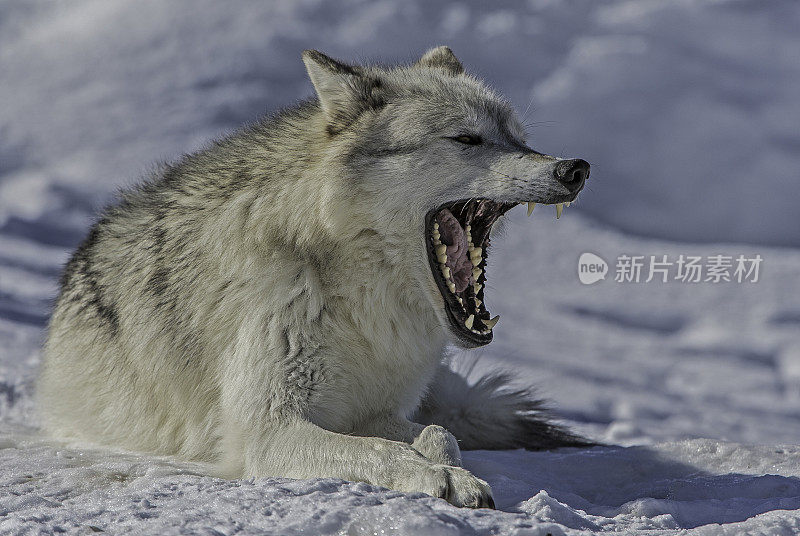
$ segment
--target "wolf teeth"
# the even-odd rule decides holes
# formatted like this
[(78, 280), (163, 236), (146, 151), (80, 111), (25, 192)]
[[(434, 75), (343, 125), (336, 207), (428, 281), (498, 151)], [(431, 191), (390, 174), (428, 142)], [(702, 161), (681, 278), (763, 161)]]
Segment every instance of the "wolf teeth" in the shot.
[(483, 320), (483, 322), (490, 330), (493, 329), (499, 320), (500, 316), (496, 314), (496, 316), (492, 318), (487, 320)]
[[(474, 300), (475, 313), (468, 316), (464, 322), (466, 328), (477, 334), (488, 335), (497, 322), (498, 317), (488, 320), (482, 320), (483, 326), (479, 329), (474, 327), (476, 314), (482, 310), (483, 301), (477, 298), (477, 294), (483, 289), (483, 285), (477, 282), (484, 271), (479, 266), (483, 259), (484, 248), (480, 246), (475, 246), (472, 240), (471, 227), (468, 223), (464, 229), (467, 240), (467, 253), (473, 267), (471, 273), (474, 282), (473, 287), (474, 294), (472, 299)], [(469, 309), (465, 304), (465, 300), (456, 291), (455, 283), (452, 277), (452, 271), (448, 264), (447, 245), (442, 242), (438, 223), (433, 223), (431, 234), (433, 245), (433, 252), (436, 257), (447, 288), (455, 297), (464, 312), (467, 313)], [(529, 216), (533, 209), (534, 202), (528, 202)], [(487, 239), (484, 245), (489, 244)]]
[(483, 251), (481, 247), (476, 247), (472, 250), (468, 252), (473, 266), (476, 267), (479, 265), (482, 260), (482, 251)]
[(557, 203), (556, 206), (556, 212), (557, 218), (558, 220), (561, 216), (563, 209), (563, 203)]
[(472, 264), (475, 268), (481, 263), (483, 250), (481, 247), (475, 247), (470, 243), (468, 249), (468, 253)]
[(536, 203), (534, 202), (528, 202), (527, 205), (527, 215), (529, 218), (534, 210)]
[(474, 314), (470, 314), (466, 320), (465, 321), (465, 325), (468, 329), (472, 329), (474, 321)]

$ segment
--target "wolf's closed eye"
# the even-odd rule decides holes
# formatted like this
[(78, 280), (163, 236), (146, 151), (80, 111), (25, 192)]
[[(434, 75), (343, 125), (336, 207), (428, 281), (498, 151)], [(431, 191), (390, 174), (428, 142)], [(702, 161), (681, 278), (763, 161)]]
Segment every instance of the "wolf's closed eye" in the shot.
[(480, 145), (483, 141), (481, 137), (476, 135), (461, 135), (451, 138), (453, 140), (463, 144), (470, 145)]

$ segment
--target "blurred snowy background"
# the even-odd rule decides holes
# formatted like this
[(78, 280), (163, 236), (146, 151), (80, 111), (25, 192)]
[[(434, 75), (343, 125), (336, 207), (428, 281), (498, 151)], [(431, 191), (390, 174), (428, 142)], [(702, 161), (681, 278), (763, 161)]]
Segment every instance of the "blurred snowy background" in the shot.
[[(800, 6), (795, 0), (562, 0), (431, 2), (423, 0), (238, 2), (73, 0), (68, 2), (0, 0), (0, 532), (104, 529), (116, 532), (249, 532), (369, 534), (377, 530), (400, 534), (569, 533), (626, 530), (791, 534), (800, 530), (800, 450), (783, 445), (800, 443), (800, 230), (795, 204), (800, 195)], [(310, 47), (349, 61), (411, 62), (431, 46), (448, 44), (467, 67), (510, 98), (527, 124), (531, 146), (554, 155), (586, 158), (593, 174), (579, 202), (555, 223), (553, 211), (539, 208), (529, 221), (518, 208), (491, 261), (490, 309), (503, 315), (493, 344), (481, 352), (481, 365), (512, 368), (524, 384), (536, 384), (570, 426), (598, 439), (627, 447), (563, 453), (468, 453), (467, 466), (492, 484), (501, 513), (458, 512), (438, 501), (334, 481), (288, 482), (279, 479), (230, 483), (194, 475), (196, 468), (163, 460), (65, 448), (36, 439), (31, 393), (41, 338), (61, 265), (86, 231), (95, 211), (156, 161), (174, 159), (258, 116), (312, 95), (299, 54)], [(614, 282), (614, 261), (621, 255), (763, 256), (758, 283)], [(609, 278), (589, 287), (578, 282), (577, 258), (589, 250), (612, 264)]]

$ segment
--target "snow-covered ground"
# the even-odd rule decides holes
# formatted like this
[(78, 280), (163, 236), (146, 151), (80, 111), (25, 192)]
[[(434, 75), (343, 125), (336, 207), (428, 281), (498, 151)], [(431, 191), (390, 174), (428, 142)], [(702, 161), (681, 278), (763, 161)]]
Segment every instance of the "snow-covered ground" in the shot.
[[(273, 3), (41, 1), (0, 5), (0, 534), (107, 531), (115, 533), (438, 534), (572, 534), (597, 532), (719, 534), (796, 534), (800, 532), (800, 447), (800, 380), (800, 250), (771, 248), (765, 244), (800, 245), (794, 202), (800, 193), (800, 40), (800, 5), (793, 1), (509, 1), (480, 3), (287, 1)], [(489, 307), (502, 315), (493, 344), (481, 351), (478, 369), (497, 365), (513, 369), (521, 385), (534, 384), (572, 428), (615, 446), (553, 452), (468, 452), (464, 464), (492, 485), (499, 512), (459, 510), (439, 500), (333, 480), (224, 481), (204, 476), (204, 467), (165, 459), (64, 446), (37, 437), (32, 388), (42, 335), (59, 268), (86, 229), (93, 210), (155, 160), (172, 158), (239, 124), (311, 93), (298, 53), (309, 46), (349, 59), (407, 60), (441, 42), (449, 44), (469, 67), (511, 97), (530, 124), (533, 145), (551, 153), (586, 157), (594, 167), (583, 199), (556, 222), (552, 210), (538, 208), (529, 220), (518, 208), (490, 260)], [(717, 256), (762, 256), (758, 282), (615, 282), (619, 256)], [(578, 282), (578, 257), (592, 251), (611, 264), (607, 278), (589, 287)], [(700, 245), (633, 237), (628, 232), (667, 239), (729, 242)]]

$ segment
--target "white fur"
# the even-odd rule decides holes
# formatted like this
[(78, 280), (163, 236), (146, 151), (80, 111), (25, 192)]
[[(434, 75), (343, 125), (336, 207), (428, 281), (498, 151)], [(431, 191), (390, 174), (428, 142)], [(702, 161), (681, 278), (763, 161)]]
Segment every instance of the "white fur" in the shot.
[[(451, 335), (440, 294), (430, 272), (425, 251), (424, 213), (446, 201), (483, 195), (506, 201), (546, 200), (559, 192), (551, 179), (553, 158), (519, 153), (507, 136), (522, 144), (520, 127), (504, 102), (465, 74), (440, 49), (420, 65), (388, 71), (366, 67), (355, 75), (334, 71), (325, 58), (305, 57), (323, 106), (311, 104), (296, 113), (255, 126), (158, 172), (151, 182), (125, 194), (120, 204), (110, 208), (68, 266), (61, 294), (51, 322), (39, 384), (39, 396), (47, 430), (57, 437), (216, 462), (225, 477), (337, 477), (444, 497), (455, 505), (486, 506), (492, 501), (488, 485), (461, 468), (457, 441), (443, 428), (409, 422), (435, 372)], [(378, 111), (358, 109), (367, 76), (381, 76), (392, 100)], [(466, 128), (479, 129), (494, 144), (468, 154), (441, 137)], [(409, 142), (420, 148), (372, 158), (369, 147)], [(446, 103), (462, 94), (486, 107), (455, 102), (452, 109)], [(433, 117), (427, 109), (438, 106), (440, 115)]]

